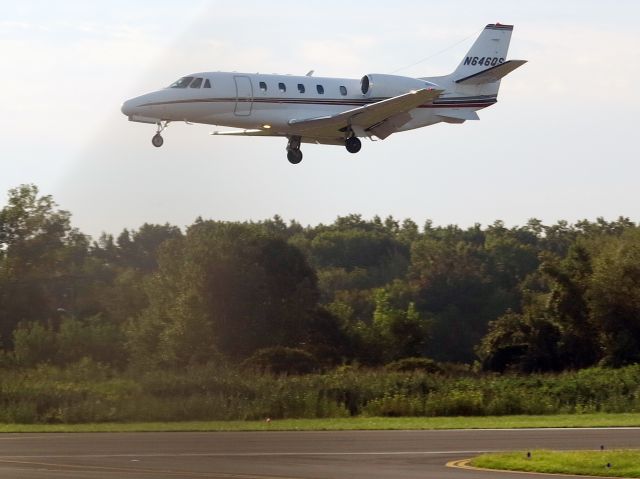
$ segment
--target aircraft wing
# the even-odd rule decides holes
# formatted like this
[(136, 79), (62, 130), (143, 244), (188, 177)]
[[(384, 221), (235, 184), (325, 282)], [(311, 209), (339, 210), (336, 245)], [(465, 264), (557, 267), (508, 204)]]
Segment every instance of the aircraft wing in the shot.
[[(285, 133), (266, 129), (264, 130), (255, 129), (253, 130), (231, 131), (214, 131), (209, 134), (216, 136), (233, 136), (237, 137), (242, 136), (251, 136), (274, 137), (286, 137), (291, 135)], [(301, 142), (305, 143), (318, 144), (335, 145), (344, 146), (344, 137), (336, 138), (317, 138), (305, 136), (301, 138)]]
[(425, 88), (373, 103), (337, 114), (336, 115), (289, 121), (290, 128), (292, 133), (303, 137), (322, 138), (331, 138), (342, 137), (345, 130), (350, 127), (357, 127), (369, 132), (382, 139), (393, 133), (395, 129), (410, 120), (409, 111), (423, 104), (428, 103), (439, 97), (443, 90), (429, 89)]
[(253, 130), (231, 131), (215, 131), (211, 133), (211, 135), (218, 136), (285, 136), (284, 134), (274, 131), (267, 129), (262, 130)]

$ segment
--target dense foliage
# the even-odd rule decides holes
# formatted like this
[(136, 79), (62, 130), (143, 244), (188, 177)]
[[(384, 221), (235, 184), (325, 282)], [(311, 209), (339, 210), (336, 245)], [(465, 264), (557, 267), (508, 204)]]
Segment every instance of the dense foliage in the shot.
[(468, 416), (612, 412), (640, 412), (640, 366), (636, 365), (613, 370), (594, 368), (573, 372), (520, 375), (488, 373), (476, 374), (436, 374), (423, 371), (403, 372), (343, 367), (324, 374), (309, 374), (302, 376), (277, 376), (246, 370), (241, 373), (234, 367), (211, 364), (180, 369), (120, 372), (85, 359), (65, 367), (43, 365), (23, 371), (6, 371), (0, 378), (0, 422), (19, 423), (75, 423), (119, 421), (239, 420), (273, 418), (326, 418), (356, 416)]
[(442, 363), (476, 363), (475, 370), (525, 372), (570, 370), (596, 366), (620, 367), (640, 361), (640, 227), (625, 218), (545, 225), (533, 218), (524, 226), (508, 228), (500, 221), (486, 227), (435, 226), (427, 221), (422, 228), (411, 220), (379, 219), (365, 220), (357, 214), (338, 218), (330, 225), (305, 226), (279, 218), (247, 223), (197, 220), (184, 231), (174, 226), (144, 224), (138, 229), (92, 239), (71, 227), (69, 212), (61, 211), (50, 196), (41, 196), (34, 185), (24, 185), (9, 191), (7, 204), (0, 211), (0, 336), (4, 368), (63, 367), (86, 358), (119, 371), (149, 371), (212, 364), (252, 364), (264, 371), (296, 371), (295, 364), (305, 362), (304, 371), (329, 370), (340, 365), (421, 364), (417, 362), (396, 363), (405, 358), (427, 358)]

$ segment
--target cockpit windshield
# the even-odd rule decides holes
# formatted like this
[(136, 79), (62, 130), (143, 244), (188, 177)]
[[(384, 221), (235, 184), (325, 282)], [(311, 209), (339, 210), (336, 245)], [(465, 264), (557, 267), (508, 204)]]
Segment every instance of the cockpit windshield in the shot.
[(194, 77), (183, 77), (178, 80), (169, 86), (169, 88), (186, 88), (192, 81)]

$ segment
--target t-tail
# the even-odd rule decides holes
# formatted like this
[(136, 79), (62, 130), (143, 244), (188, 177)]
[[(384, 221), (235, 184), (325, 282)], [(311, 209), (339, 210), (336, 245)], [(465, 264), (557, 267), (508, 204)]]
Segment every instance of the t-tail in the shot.
[(433, 81), (439, 85), (446, 86), (447, 90), (470, 95), (486, 95), (497, 96), (501, 79), (509, 73), (524, 64), (526, 60), (506, 60), (511, 37), (513, 26), (496, 23), (487, 25), (474, 43), (469, 51), (463, 58), (454, 72), (444, 77), (426, 79)]

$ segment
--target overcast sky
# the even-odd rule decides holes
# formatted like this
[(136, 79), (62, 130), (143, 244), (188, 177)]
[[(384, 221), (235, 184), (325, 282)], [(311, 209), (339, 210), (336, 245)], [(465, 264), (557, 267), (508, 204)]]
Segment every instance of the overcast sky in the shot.
[[(90, 235), (138, 227), (145, 222), (189, 225), (198, 217), (227, 220), (265, 219), (276, 214), (308, 224), (333, 221), (336, 216), (351, 213), (412, 218), (421, 225), (427, 217), (437, 224), (487, 224), (501, 218), (509, 225), (521, 225), (534, 216), (547, 222), (627, 216), (640, 221), (639, 180), (640, 44), (639, 1), (436, 1), (353, 2), (335, 1), (108, 1), (0, 1), (0, 99), (0, 206), (5, 205), (8, 188), (33, 182), (73, 214), (73, 224)], [(498, 21), (515, 25), (508, 58), (530, 60), (502, 82), (498, 104), (479, 112), (481, 120), (460, 125), (442, 124), (399, 134), (377, 143), (365, 141), (360, 154), (350, 155), (343, 147), (304, 145), (304, 161), (295, 167), (287, 162), (284, 139), (210, 137), (211, 126), (174, 123), (164, 132), (165, 146), (156, 150), (150, 142), (155, 126), (128, 122), (119, 109), (125, 99), (165, 86), (189, 72), (218, 70), (302, 74), (313, 68), (318, 76), (360, 77), (368, 73), (390, 73), (423, 59), (427, 59), (396, 74), (424, 77), (452, 72), (484, 25)]]

